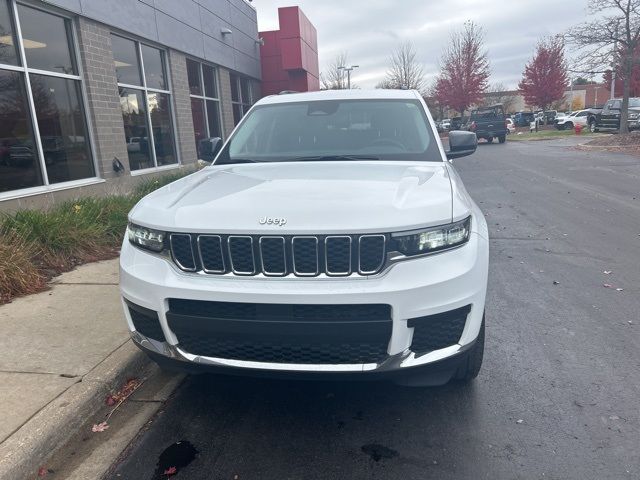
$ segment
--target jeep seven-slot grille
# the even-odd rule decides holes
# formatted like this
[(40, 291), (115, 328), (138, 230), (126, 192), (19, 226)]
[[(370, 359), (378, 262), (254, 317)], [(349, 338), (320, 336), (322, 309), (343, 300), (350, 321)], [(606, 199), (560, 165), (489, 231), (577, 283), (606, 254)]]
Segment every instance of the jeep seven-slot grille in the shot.
[(293, 275), (303, 277), (324, 274), (331, 276), (370, 275), (380, 272), (385, 262), (387, 240), (385, 235), (275, 236), (235, 235), (223, 235), (172, 233), (170, 237), (171, 252), (173, 260), (180, 269), (191, 272), (200, 271), (209, 274), (220, 274), (282, 276)]

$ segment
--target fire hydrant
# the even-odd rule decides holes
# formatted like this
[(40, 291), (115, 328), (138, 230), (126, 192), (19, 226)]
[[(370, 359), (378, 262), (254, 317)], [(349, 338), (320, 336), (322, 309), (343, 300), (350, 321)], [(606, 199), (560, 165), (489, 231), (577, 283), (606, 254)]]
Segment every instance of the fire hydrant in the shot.
[(583, 128), (583, 126), (579, 124), (576, 124), (574, 127), (575, 133), (576, 135), (580, 135)]

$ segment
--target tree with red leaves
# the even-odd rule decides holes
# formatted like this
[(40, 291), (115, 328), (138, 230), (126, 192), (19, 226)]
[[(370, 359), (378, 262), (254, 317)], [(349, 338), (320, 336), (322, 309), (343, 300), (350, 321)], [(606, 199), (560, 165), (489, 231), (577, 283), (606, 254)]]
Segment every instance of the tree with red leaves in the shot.
[(465, 23), (463, 30), (452, 33), (450, 40), (441, 60), (441, 72), (435, 84), (434, 95), (441, 105), (445, 105), (457, 111), (463, 116), (465, 111), (472, 105), (481, 102), (488, 85), (488, 81), (490, 74), (488, 55), (484, 47), (484, 34), (483, 29), (473, 22), (469, 21)]
[(537, 106), (545, 110), (556, 101), (563, 99), (568, 83), (567, 66), (564, 53), (564, 42), (561, 36), (541, 40), (536, 47), (536, 51), (532, 59), (525, 67), (523, 77), (518, 86), (524, 98), (527, 105)]

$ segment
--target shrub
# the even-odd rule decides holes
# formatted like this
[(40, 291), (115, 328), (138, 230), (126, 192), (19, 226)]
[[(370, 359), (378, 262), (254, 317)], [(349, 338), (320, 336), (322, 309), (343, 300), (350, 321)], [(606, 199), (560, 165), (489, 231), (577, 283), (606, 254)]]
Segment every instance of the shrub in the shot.
[(46, 287), (46, 281), (53, 276), (73, 268), (78, 264), (117, 256), (127, 224), (128, 213), (138, 200), (147, 194), (192, 172), (188, 171), (163, 176), (139, 184), (131, 195), (115, 195), (104, 197), (86, 197), (60, 204), (47, 211), (35, 210), (24, 210), (11, 214), (5, 214), (0, 217), (0, 303), (5, 303), (14, 297), (39, 291)]

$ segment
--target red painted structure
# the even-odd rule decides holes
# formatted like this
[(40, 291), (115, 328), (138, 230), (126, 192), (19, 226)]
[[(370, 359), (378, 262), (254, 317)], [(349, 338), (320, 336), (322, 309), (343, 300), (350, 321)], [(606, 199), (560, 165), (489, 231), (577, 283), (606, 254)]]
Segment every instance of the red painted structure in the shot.
[(299, 7), (284, 7), (278, 9), (280, 30), (259, 32), (265, 43), (261, 46), (262, 94), (266, 96), (288, 90), (303, 92), (320, 90), (317, 38), (317, 31)]

